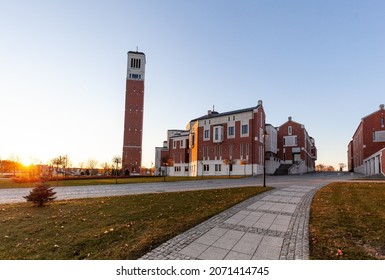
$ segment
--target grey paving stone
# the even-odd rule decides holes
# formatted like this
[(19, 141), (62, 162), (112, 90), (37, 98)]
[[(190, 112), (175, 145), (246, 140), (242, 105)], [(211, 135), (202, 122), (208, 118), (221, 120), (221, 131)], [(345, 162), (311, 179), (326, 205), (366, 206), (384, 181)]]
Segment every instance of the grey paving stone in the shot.
[(192, 243), (180, 251), (181, 254), (192, 257), (196, 258), (202, 254), (203, 252), (209, 248), (209, 246), (207, 245), (197, 243), (193, 242), (195, 243)]
[(221, 237), (217, 235), (213, 235), (211, 234), (207, 233), (197, 239), (195, 242), (198, 243), (211, 246), (213, 244)]
[(227, 232), (214, 243), (213, 244), (214, 247), (216, 247), (229, 250), (233, 248), (236, 243), (240, 240), (245, 233), (240, 231), (230, 230)]
[(265, 245), (260, 245), (257, 250), (255, 254), (253, 255), (252, 259), (257, 259), (262, 260), (260, 259), (267, 260), (276, 260), (279, 258), (281, 249), (280, 247), (277, 247)]
[(225, 234), (225, 233), (229, 230), (225, 229), (219, 227), (215, 227), (213, 228), (209, 231), (206, 233), (212, 235), (221, 236)]
[(222, 249), (224, 248), (219, 248), (212, 246), (211, 246), (200, 255), (199, 255), (198, 259), (207, 260), (223, 260), (229, 252), (231, 250)]
[(263, 235), (250, 233), (245, 233), (245, 234), (232, 249), (232, 251), (243, 253), (249, 255), (253, 255), (255, 252), (261, 241), (263, 237)]
[(252, 256), (253, 255), (250, 255), (238, 252), (232, 251), (230, 251), (226, 256), (224, 259), (227, 260), (251, 260)]

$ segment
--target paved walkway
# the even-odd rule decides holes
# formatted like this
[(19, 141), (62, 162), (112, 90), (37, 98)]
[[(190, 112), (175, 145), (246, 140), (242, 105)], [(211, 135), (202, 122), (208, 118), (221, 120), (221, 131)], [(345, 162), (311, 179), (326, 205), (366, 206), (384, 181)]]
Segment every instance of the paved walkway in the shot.
[(321, 186), (293, 186), (275, 189), (249, 199), (221, 213), (172, 239), (145, 255), (140, 259), (196, 259), (215, 260), (219, 259), (240, 260), (279, 260), (308, 259), (309, 253), (308, 227), (310, 207), (313, 196)]

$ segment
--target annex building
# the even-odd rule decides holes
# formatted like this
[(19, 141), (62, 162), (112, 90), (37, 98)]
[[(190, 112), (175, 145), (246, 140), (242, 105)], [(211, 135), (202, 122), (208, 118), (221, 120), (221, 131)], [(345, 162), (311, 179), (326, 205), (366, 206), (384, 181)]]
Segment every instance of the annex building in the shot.
[(189, 121), (184, 130), (167, 130), (167, 138), (162, 147), (155, 148), (155, 169), (156, 175), (176, 176), (209, 176), (254, 175), (263, 174), (265, 168), (267, 174), (296, 174), (314, 171), (317, 150), (314, 139), (309, 136), (304, 126), (290, 120), (278, 128), (266, 123), (266, 117), (262, 101), (259, 100), (257, 106), (243, 109), (220, 113), (210, 109), (205, 115)]
[(362, 118), (351, 140), (348, 145), (348, 171), (369, 175), (380, 174), (385, 175), (385, 111), (384, 106), (382, 103), (378, 110)]

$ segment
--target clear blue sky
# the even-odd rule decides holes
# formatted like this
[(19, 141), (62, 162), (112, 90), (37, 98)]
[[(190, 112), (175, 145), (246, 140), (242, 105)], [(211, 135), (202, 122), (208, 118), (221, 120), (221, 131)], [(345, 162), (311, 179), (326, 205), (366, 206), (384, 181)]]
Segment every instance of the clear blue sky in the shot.
[(144, 123), (143, 164), (149, 167), (154, 159), (154, 147), (162, 145), (167, 129), (184, 129), (189, 120), (204, 115), (214, 104), (217, 111), (222, 112), (255, 106), (259, 99), (263, 100), (268, 122), (279, 127), (290, 115), (296, 121), (304, 124), (318, 147), (318, 163), (337, 166), (339, 162), (346, 162), (347, 145), (362, 117), (378, 109), (379, 104), (385, 103), (385, 1), (361, 0), (278, 1), (270, 0), (240, 1), (209, 0), (201, 1), (159, 0), (149, 1), (0, 1), (0, 119), (0, 158), (18, 157), (25, 162), (45, 162), (61, 154), (68, 154), (75, 166), (92, 158), (109, 163), (114, 155), (121, 155), (123, 138), (124, 101), (127, 51), (137, 49), (146, 53), (147, 62), (146, 67)]

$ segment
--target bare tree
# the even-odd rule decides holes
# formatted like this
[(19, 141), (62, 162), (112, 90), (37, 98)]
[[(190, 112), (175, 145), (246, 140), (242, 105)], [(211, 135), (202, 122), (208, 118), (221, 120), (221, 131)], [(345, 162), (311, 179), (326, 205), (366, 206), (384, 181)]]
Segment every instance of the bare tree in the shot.
[(114, 156), (112, 160), (115, 165), (115, 176), (116, 182), (117, 184), (118, 169), (119, 165), (122, 161), (121, 157), (119, 156)]
[(84, 166), (85, 166), (84, 162), (80, 162), (79, 164), (80, 172), (81, 175), (84, 175), (83, 170)]
[(346, 166), (346, 164), (344, 163), (339, 163), (339, 165), (340, 171), (344, 171), (343, 170)]
[(316, 167), (316, 171), (325, 171), (326, 167), (324, 164), (317, 164)]
[(102, 164), (104, 176), (105, 175), (109, 173), (111, 169), (110, 165), (106, 162), (105, 162)]
[(95, 175), (94, 172), (94, 168), (97, 166), (98, 162), (97, 160), (93, 159), (89, 159), (87, 163), (89, 169), (90, 167), (91, 171), (91, 175)]

